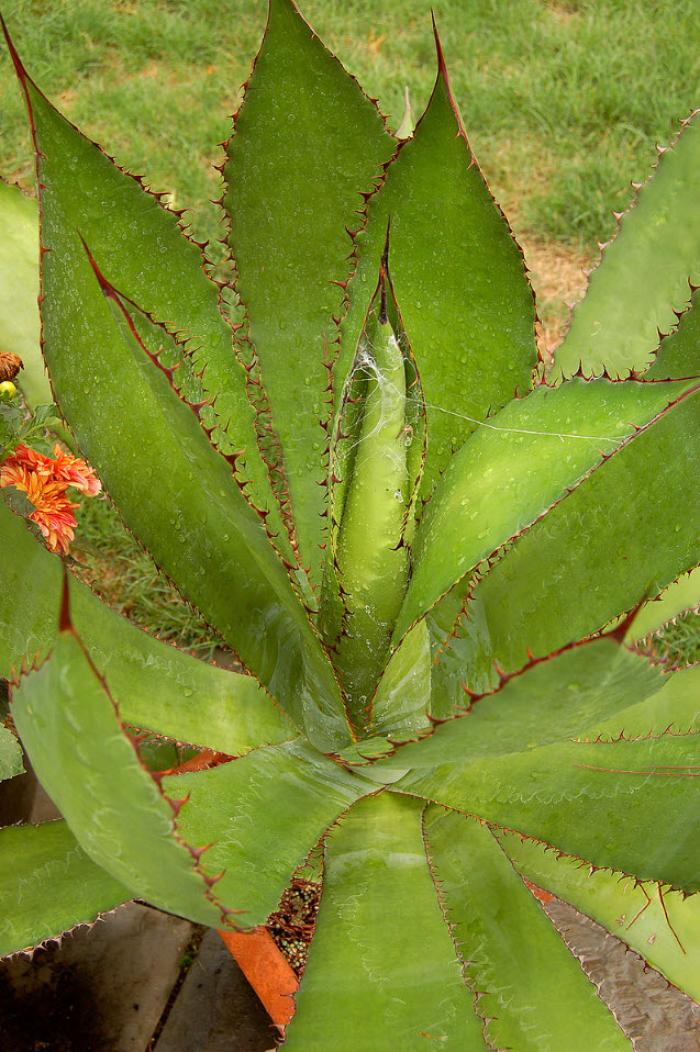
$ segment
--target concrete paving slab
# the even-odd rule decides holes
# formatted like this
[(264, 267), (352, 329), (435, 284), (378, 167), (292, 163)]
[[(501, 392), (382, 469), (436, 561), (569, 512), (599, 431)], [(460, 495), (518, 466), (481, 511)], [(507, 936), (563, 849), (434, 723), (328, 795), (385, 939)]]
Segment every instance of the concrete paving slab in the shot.
[(37, 951), (32, 959), (20, 956), (0, 962), (0, 1052), (145, 1052), (180, 972), (181, 962), (195, 927), (190, 923), (136, 903), (119, 908), (91, 928), (78, 928), (60, 943)]
[(34, 773), (25, 759), (26, 769), (24, 773), (6, 781), (0, 782), (0, 826), (28, 822), (35, 825), (61, 817), (57, 809), (36, 778)]
[(154, 1048), (154, 1052), (266, 1052), (275, 1047), (275, 1031), (265, 1011), (240, 970), (215, 931), (211, 930), (204, 937), (197, 957), (190, 969)]

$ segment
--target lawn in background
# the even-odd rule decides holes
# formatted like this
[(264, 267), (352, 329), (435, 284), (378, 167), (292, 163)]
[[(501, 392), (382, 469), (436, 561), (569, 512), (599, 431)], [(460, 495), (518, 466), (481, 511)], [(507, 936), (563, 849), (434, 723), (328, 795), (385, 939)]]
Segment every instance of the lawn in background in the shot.
[[(681, 119), (700, 103), (700, 22), (696, 0), (597, 0), (550, 3), (534, 0), (433, 0), (455, 91), (478, 159), (527, 251), (542, 293), (542, 310), (550, 323), (563, 320), (556, 301), (581, 289), (581, 267), (597, 255), (596, 242), (608, 239), (615, 226), (610, 212), (624, 208), (631, 201), (630, 180), (644, 180), (655, 158), (654, 145), (671, 140)], [(173, 191), (179, 206), (191, 207), (194, 230), (204, 238), (216, 234), (216, 215), (206, 199), (217, 196), (212, 161), (220, 159), (215, 145), (230, 133), (230, 119), (265, 23), (266, 0), (4, 0), (3, 11), (30, 71), (63, 111), (130, 169), (145, 173), (153, 187)], [(380, 104), (394, 128), (400, 122), (406, 85), (418, 114), (426, 103), (435, 74), (429, 0), (306, 0), (303, 11)], [(23, 107), (7, 57), (0, 58), (0, 172), (31, 185), (32, 160)]]
[[(614, 232), (613, 210), (623, 210), (631, 200), (630, 180), (645, 180), (655, 159), (654, 145), (672, 140), (681, 119), (700, 103), (700, 22), (696, 0), (596, 0), (550, 3), (532, 0), (433, 0), (453, 85), (477, 157), (524, 248), (538, 297), (545, 347), (555, 346), (572, 303), (585, 287), (585, 270), (597, 257), (597, 246)], [(218, 180), (211, 166), (222, 158), (215, 144), (225, 138), (264, 25), (266, 4), (259, 0), (4, 0), (3, 13), (29, 70), (60, 108), (129, 170), (144, 173), (153, 189), (172, 191), (177, 207), (187, 207), (196, 238), (217, 238), (217, 217), (208, 199), (218, 196)], [(380, 104), (394, 128), (402, 117), (405, 85), (418, 115), (430, 96), (435, 66), (428, 0), (304, 0), (305, 16)], [(85, 572), (94, 582), (109, 581), (108, 598), (142, 622), (155, 624), (162, 613), (165, 632), (181, 643), (207, 646), (207, 630), (191, 615), (178, 612), (175, 626), (168, 619), (173, 599), (147, 558), (121, 530), (113, 513), (105, 506), (86, 515), (83, 534)], [(24, 110), (8, 57), (0, 56), (0, 173), (31, 188), (33, 163)], [(697, 646), (697, 633), (675, 632), (684, 653)]]

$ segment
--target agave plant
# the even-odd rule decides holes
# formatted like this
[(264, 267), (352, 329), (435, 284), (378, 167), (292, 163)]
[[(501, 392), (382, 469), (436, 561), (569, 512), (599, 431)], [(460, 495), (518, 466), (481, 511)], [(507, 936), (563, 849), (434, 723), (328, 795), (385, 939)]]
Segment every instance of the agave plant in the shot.
[[(132, 898), (230, 932), (265, 924), (294, 875), (312, 868), (324, 885), (315, 933), (284, 1047), (298, 1050), (420, 1048), (621, 1049), (631, 1045), (529, 890), (542, 886), (594, 917), (685, 991), (700, 997), (698, 822), (698, 669), (668, 671), (634, 646), (637, 639), (697, 600), (700, 431), (698, 314), (690, 301), (700, 272), (700, 218), (696, 207), (700, 122), (690, 120), (605, 253), (551, 370), (536, 356), (534, 302), (520, 250), (473, 157), (452, 95), (439, 41), (437, 79), (428, 105), (410, 138), (397, 142), (375, 106), (287, 0), (271, 0), (268, 24), (226, 151), (220, 211), (236, 277), (232, 287), (214, 284), (204, 252), (162, 202), (54, 110), (8, 44), (27, 103), (36, 151), (41, 220), (42, 349), (57, 403), (129, 529), (236, 653), (241, 672), (205, 664), (145, 634), (109, 610), (68, 573), (62, 596), (62, 561), (44, 550), (21, 517), (2, 505), (2, 673), (13, 680), (11, 715), (20, 740), (65, 820), (0, 831), (0, 951), (21, 951)], [(142, 734), (193, 746), (203, 769), (164, 773), (143, 762)], [(18, 744), (5, 729), (0, 756), (6, 777), (22, 768)]]

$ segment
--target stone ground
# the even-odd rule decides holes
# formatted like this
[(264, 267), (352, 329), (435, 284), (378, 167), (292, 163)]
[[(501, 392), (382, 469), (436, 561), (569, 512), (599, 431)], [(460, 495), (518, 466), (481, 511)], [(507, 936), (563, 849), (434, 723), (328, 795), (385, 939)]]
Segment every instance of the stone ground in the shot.
[(568, 904), (555, 900), (545, 909), (571, 950), (576, 954), (587, 974), (633, 1044), (635, 1052), (700, 1052), (700, 1006), (665, 980), (658, 972), (645, 966), (643, 960), (623, 943), (589, 918), (581, 914)]
[(36, 952), (32, 961), (19, 955), (0, 966), (0, 1052), (238, 1052), (266, 1052), (275, 1046), (275, 1034), (267, 1015), (216, 933), (135, 903), (118, 910), (90, 929), (82, 928), (65, 937), (60, 947), (52, 945)]
[[(20, 955), (0, 964), (0, 1052), (258, 1052), (267, 1052), (275, 1047), (275, 1032), (258, 1000), (216, 934), (135, 902), (104, 918), (91, 929), (82, 928), (65, 937), (60, 947), (52, 945), (36, 952), (32, 960)], [(700, 1052), (700, 1008), (651, 970), (644, 970), (642, 961), (615, 938), (565, 904), (554, 901), (547, 910), (639, 1052)]]
[[(266, 1052), (275, 1048), (276, 1033), (258, 999), (216, 933), (135, 902), (106, 916), (91, 928), (77, 928), (58, 944), (51, 943), (30, 957), (19, 955), (0, 963), (0, 1052)], [(700, 1052), (700, 1007), (668, 983), (616, 938), (570, 906), (555, 900), (545, 909), (633, 1043), (635, 1052)], [(0, 794), (0, 825), (23, 819), (38, 823), (56, 816), (52, 805), (30, 774), (13, 780), (12, 793)]]

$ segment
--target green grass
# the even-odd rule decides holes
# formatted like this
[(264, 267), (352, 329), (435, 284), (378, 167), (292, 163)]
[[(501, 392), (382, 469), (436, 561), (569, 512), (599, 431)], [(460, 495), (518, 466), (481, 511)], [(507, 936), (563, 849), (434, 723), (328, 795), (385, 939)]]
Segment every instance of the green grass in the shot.
[(691, 612), (679, 617), (675, 624), (670, 624), (661, 632), (657, 638), (650, 641), (651, 648), (671, 666), (682, 665), (690, 665), (700, 663), (700, 612)]
[[(679, 122), (700, 100), (700, 27), (695, 0), (562, 0), (433, 0), (455, 91), (478, 159), (524, 246), (551, 343), (565, 322), (566, 304), (581, 291), (583, 267), (596, 256), (596, 241), (608, 239), (614, 228), (611, 210), (625, 208), (631, 197), (629, 181), (645, 179), (655, 158), (654, 144), (671, 140)], [(195, 237), (218, 237), (217, 215), (207, 199), (218, 196), (218, 181), (211, 165), (222, 157), (216, 145), (230, 134), (230, 119), (265, 23), (265, 0), (4, 0), (2, 9), (29, 70), (65, 113), (129, 169), (146, 175), (152, 188), (172, 191), (178, 206), (188, 207)], [(394, 128), (401, 119), (405, 84), (418, 114), (427, 101), (435, 74), (428, 0), (304, 0), (303, 9), (320, 34), (379, 101)], [(105, 501), (85, 504), (76, 552), (85, 574), (110, 602), (143, 625), (157, 626), (168, 638), (207, 654), (214, 645), (210, 633), (188, 608), (174, 602), (173, 590), (123, 529)], [(0, 173), (32, 186), (33, 161), (23, 106), (8, 58), (0, 56)], [(697, 619), (673, 630), (681, 655), (697, 647)]]
[(151, 557), (138, 544), (122, 524), (115, 510), (106, 498), (82, 499), (75, 541), (71, 548), (72, 564), (78, 575), (110, 606), (153, 634), (208, 661), (218, 649), (227, 650), (226, 646), (193, 608), (183, 601), (175, 588), (157, 568)]
[[(548, 3), (526, 0), (434, 0), (455, 90), (477, 154), (502, 203), (514, 211), (519, 231), (589, 249), (613, 230), (609, 211), (629, 201), (629, 180), (644, 178), (654, 157), (654, 142), (669, 140), (677, 123), (698, 101), (700, 81), (700, 27), (695, 0), (597, 0)], [(201, 204), (215, 185), (208, 165), (216, 155), (215, 145), (229, 133), (229, 119), (265, 21), (264, 0), (132, 0), (5, 0), (3, 11), (30, 70), (71, 117), (133, 169), (146, 172), (156, 187), (174, 190), (180, 204), (193, 205), (196, 229), (210, 234), (215, 228), (214, 211)], [(428, 0), (305, 0), (304, 10), (316, 28), (381, 104), (394, 126), (401, 120), (403, 85), (407, 84), (418, 113), (427, 100), (435, 71)], [(0, 65), (0, 111), (4, 115), (0, 170), (29, 179), (31, 162), (24, 116), (8, 60)]]

